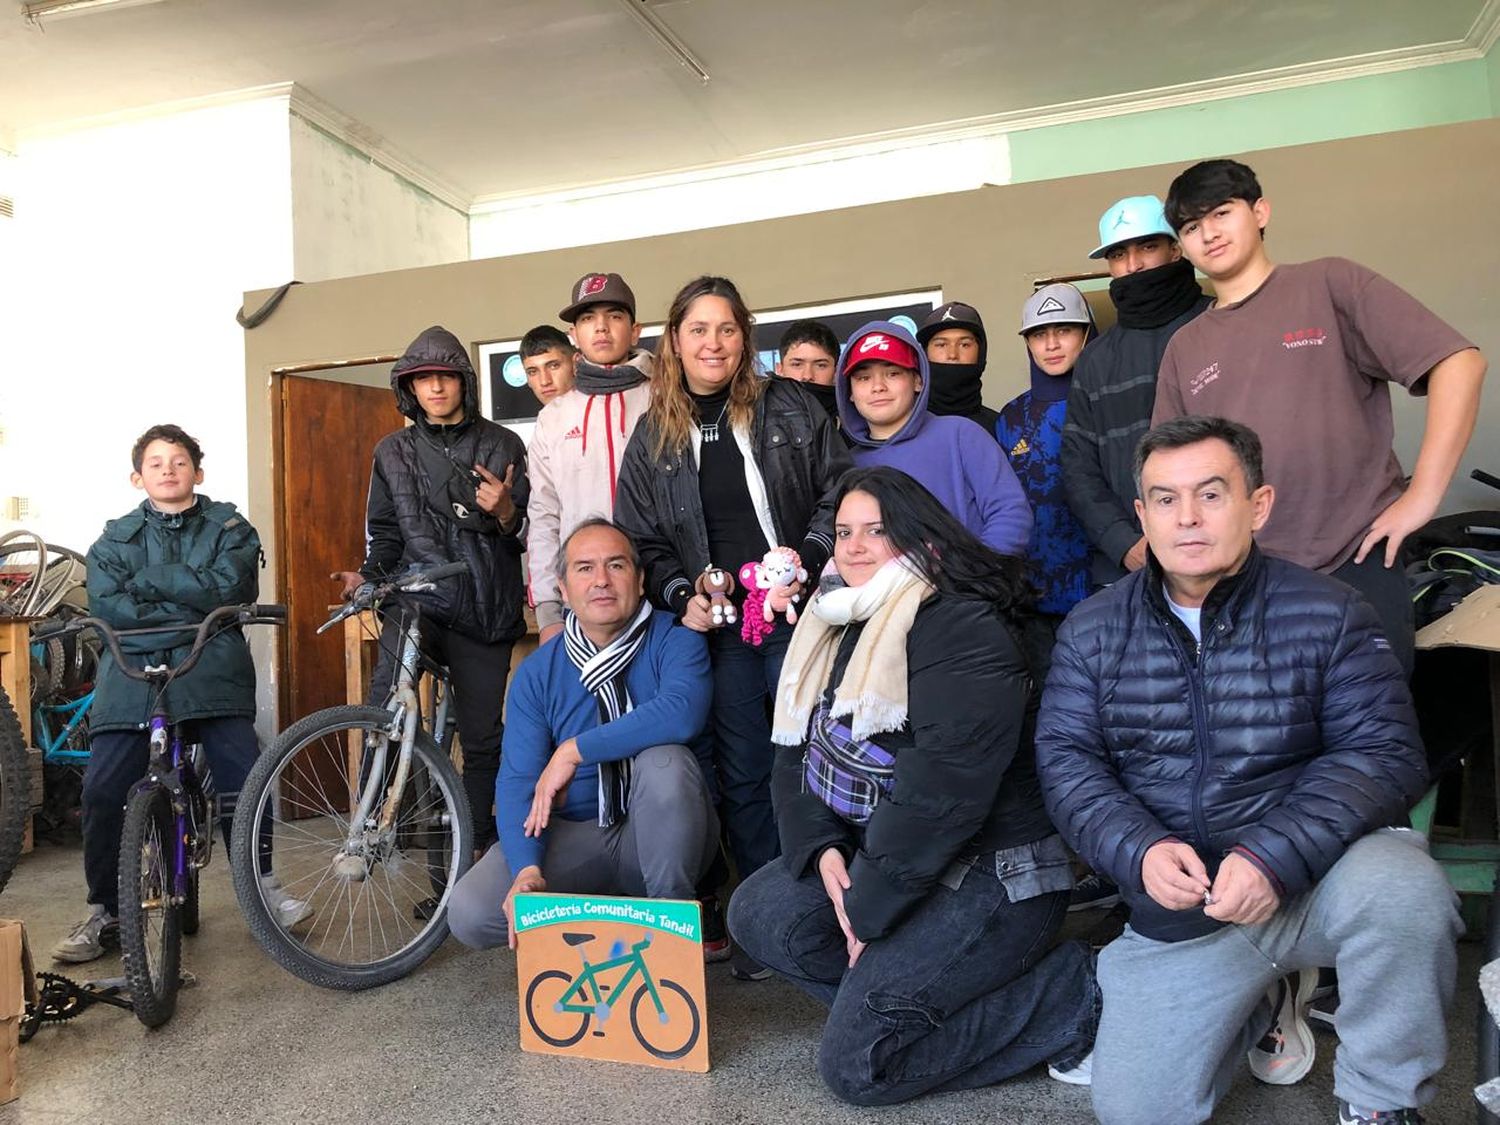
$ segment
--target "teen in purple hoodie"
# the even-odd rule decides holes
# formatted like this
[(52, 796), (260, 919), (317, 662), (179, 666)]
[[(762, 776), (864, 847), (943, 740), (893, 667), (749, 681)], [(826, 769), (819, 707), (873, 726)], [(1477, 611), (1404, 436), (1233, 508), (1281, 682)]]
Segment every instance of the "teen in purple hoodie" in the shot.
[(999, 553), (1024, 557), (1032, 534), (1032, 513), (1020, 484), (1005, 455), (992, 436), (966, 417), (933, 415), (926, 409), (931, 388), (928, 361), (913, 335), (895, 323), (879, 321), (866, 324), (851, 335), (840, 357), (835, 387), (840, 420), (857, 466), (884, 465), (903, 471), (927, 488), (971, 533)]

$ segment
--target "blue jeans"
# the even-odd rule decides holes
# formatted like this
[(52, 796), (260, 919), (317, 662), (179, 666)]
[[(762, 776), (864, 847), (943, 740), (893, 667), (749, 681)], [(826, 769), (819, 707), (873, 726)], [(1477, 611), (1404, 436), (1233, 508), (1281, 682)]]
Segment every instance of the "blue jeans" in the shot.
[(743, 880), (779, 854), (779, 840), (772, 803), (771, 780), (774, 753), (771, 741), (770, 714), (792, 629), (781, 620), (758, 648), (742, 641), (736, 625), (709, 633), (714, 690), (711, 718), (715, 739), (715, 765), (721, 792), (721, 817), (739, 878)]
[(729, 925), (735, 941), (750, 955), (831, 1008), (819, 1049), (819, 1072), (838, 1097), (858, 1105), (896, 1104), (925, 1093), (990, 1086), (1048, 1061), (1069, 1068), (1091, 1050), (1099, 1003), (1088, 950), (1079, 943), (1053, 944), (1068, 907), (1067, 892), (1050, 892), (1012, 903), (992, 864), (975, 863), (956, 890), (939, 884), (892, 934), (870, 943), (850, 970), (845, 939), (819, 876), (792, 877), (779, 861), (763, 867), (739, 888), (730, 904)]

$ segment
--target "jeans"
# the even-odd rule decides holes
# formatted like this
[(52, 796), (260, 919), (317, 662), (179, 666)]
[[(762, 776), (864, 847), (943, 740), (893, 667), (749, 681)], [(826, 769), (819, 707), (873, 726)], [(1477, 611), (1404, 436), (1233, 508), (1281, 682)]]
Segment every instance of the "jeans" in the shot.
[(1336, 965), (1340, 983), (1334, 1086), (1336, 1096), (1361, 1108), (1391, 1110), (1422, 1105), (1434, 1096), (1433, 1079), (1446, 1060), (1446, 1017), (1455, 988), (1456, 940), (1461, 928), (1454, 893), (1418, 833), (1386, 828), (1357, 840), (1310, 891), (1282, 905), (1268, 921), (1254, 926), (1228, 926), (1203, 937), (1175, 943), (1153, 941), (1128, 929), (1100, 954), (1098, 974), (1105, 1005), (1094, 1056), (1092, 1089), (1095, 1114), (1104, 1125), (1192, 1125), (1208, 1121), (1248, 1050), (1267, 1029), (1271, 1016), (1267, 990), (1282, 976), (1303, 968)]
[(1413, 672), (1415, 656), (1414, 634), (1415, 626), (1412, 593), (1400, 554), (1394, 567), (1386, 568), (1384, 564), (1385, 542), (1376, 544), (1363, 563), (1356, 564), (1352, 558), (1333, 571), (1329, 575), (1357, 589), (1373, 607), (1394, 653), (1409, 681)]
[[(123, 730), (94, 733), (90, 740), (90, 756), (83, 779), (82, 800), (85, 874), (90, 905), (102, 905), (110, 915), (118, 915), (117, 899), (119, 850), (125, 804), (131, 787), (145, 776), (149, 760), (149, 734), (144, 731)], [(231, 798), (238, 794), (260, 751), (252, 720), (244, 717), (203, 718), (188, 724), (184, 740), (202, 742), (212, 775), (213, 788), (227, 810), (234, 808)], [(232, 811), (220, 817), (220, 827), (227, 849), (231, 833)]]
[(838, 1097), (858, 1105), (895, 1104), (928, 1092), (987, 1087), (1048, 1061), (1070, 1068), (1091, 1050), (1099, 1003), (1088, 950), (1077, 942), (1053, 946), (1068, 905), (1068, 893), (1053, 891), (1012, 903), (993, 867), (978, 862), (954, 890), (940, 883), (893, 933), (868, 945), (853, 968), (849, 968), (845, 939), (821, 880), (816, 874), (794, 878), (780, 861), (764, 866), (739, 887), (728, 909), (731, 934), (747, 954), (831, 1007), (819, 1049), (819, 1070), (826, 1084)]
[(740, 639), (738, 625), (710, 632), (709, 638), (714, 687), (711, 721), (715, 738), (715, 765), (721, 792), (721, 809), (731, 856), (742, 881), (779, 854), (779, 839), (772, 806), (771, 781), (774, 753), (771, 741), (770, 715), (792, 629), (780, 621), (758, 648)]
[[(462, 756), (462, 781), (472, 814), (475, 850), (482, 849), (495, 839), (494, 799), (503, 735), (502, 713), (513, 645), (510, 641), (486, 643), (425, 621), (421, 628), (423, 654), (447, 668), (452, 689), (452, 704)], [(404, 636), (398, 614), (391, 614), (383, 621), (376, 667), (371, 680), (369, 700), (372, 705), (383, 706), (394, 683)]]
[[(633, 761), (628, 816), (605, 829), (593, 821), (572, 821), (554, 817), (546, 830), (542, 869), (549, 893), (610, 894), (677, 899), (696, 898), (695, 887), (718, 854), (718, 822), (698, 760), (691, 750), (681, 745), (661, 745), (641, 751)], [(476, 949), (506, 944), (509, 930), (502, 906), (514, 877), (497, 843), (459, 880), (449, 904), (449, 929), (459, 941)]]

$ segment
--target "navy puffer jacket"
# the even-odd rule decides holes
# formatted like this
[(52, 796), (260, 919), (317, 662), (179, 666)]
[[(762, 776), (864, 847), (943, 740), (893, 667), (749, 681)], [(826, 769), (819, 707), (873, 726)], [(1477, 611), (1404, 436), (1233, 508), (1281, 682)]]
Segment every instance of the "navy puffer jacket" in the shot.
[(1212, 876), (1232, 848), (1258, 865), (1285, 900), (1310, 889), (1354, 841), (1377, 828), (1401, 824), (1428, 781), (1409, 690), (1372, 609), (1355, 590), (1333, 579), (1253, 550), (1243, 570), (1217, 584), (1202, 608), (1200, 647), (1166, 604), (1156, 561), (1077, 606), (1059, 632), (1038, 724), (1036, 750), (1047, 807), (1061, 833), (1091, 867), (1117, 881), (1132, 909), (1132, 928), (1157, 940), (1180, 940), (1208, 933), (1219, 925), (1199, 909), (1171, 912), (1149, 899), (1141, 880), (1141, 862), (1148, 847), (1170, 836), (1194, 846)]

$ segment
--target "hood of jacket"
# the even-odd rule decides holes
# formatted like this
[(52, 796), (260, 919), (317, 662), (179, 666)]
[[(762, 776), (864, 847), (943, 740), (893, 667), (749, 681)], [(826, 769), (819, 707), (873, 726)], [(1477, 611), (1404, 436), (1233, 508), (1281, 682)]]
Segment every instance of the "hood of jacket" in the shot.
[[(853, 332), (841, 350), (835, 383), (838, 417), (848, 441), (863, 447), (875, 448), (908, 440), (916, 436), (925, 425), (931, 391), (930, 367), (924, 350), (912, 333), (900, 325), (887, 321), (871, 321)], [(844, 369), (850, 347), (874, 331), (887, 333), (910, 346), (916, 354), (921, 385), (912, 411), (901, 429), (886, 440), (871, 438), (868, 423), (857, 410), (850, 395), (850, 380)]]
[[(1058, 376), (1051, 376), (1037, 364), (1023, 335), (1021, 341), (1028, 362), (1031, 393), (1033, 402), (1052, 402), (1066, 400), (1069, 394), (1074, 373), (1077, 369), (1078, 358), (1068, 373)], [(1085, 328), (1084, 348), (1088, 346), (1098, 335), (1092, 309), (1085, 300), (1085, 306), (1089, 315), (1089, 320)]]
[(481, 403), (477, 377), (464, 346), (450, 330), (434, 325), (419, 334), (391, 369), (391, 386), (396, 398), (398, 410), (407, 417), (417, 421), (425, 420), (425, 415), (412, 390), (408, 376), (425, 371), (447, 371), (458, 375), (463, 379), (465, 422), (481, 417)]

